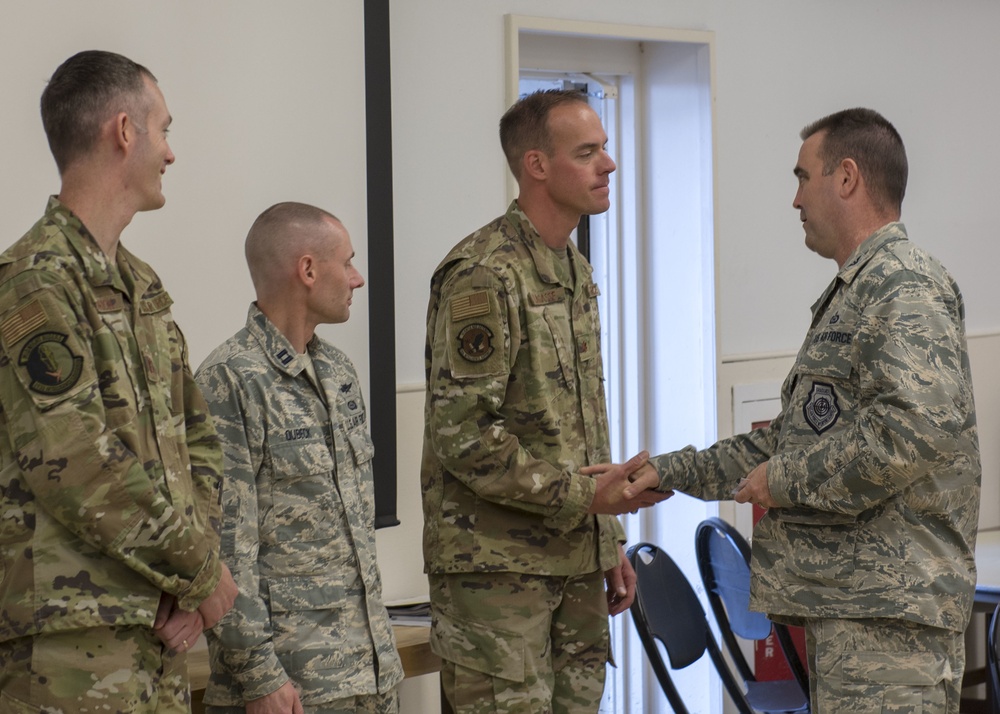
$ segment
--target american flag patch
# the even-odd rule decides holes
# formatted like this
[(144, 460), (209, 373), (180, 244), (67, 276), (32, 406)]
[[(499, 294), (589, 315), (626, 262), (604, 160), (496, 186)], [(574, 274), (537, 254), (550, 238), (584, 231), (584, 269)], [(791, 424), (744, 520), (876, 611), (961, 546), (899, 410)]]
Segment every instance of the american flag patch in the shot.
[(0, 332), (8, 345), (13, 345), (36, 329), (45, 325), (48, 319), (43, 307), (37, 300), (33, 300), (0, 324)]
[(491, 309), (487, 291), (480, 291), (478, 292), (453, 298), (450, 304), (451, 314), (451, 318), (453, 322), (459, 321), (473, 317), (490, 313)]

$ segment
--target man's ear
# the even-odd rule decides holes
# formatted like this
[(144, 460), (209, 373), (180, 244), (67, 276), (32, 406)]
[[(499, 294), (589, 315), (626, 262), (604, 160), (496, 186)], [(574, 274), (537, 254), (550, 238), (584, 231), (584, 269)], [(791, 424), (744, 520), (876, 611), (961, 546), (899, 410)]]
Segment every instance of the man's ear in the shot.
[(127, 152), (133, 145), (136, 133), (136, 128), (126, 112), (120, 112), (109, 121), (111, 125), (110, 131), (112, 132), (116, 147), (123, 152)]
[(846, 198), (856, 191), (862, 183), (860, 172), (856, 162), (850, 158), (846, 158), (841, 161), (839, 168), (840, 170), (838, 190), (842, 198)]
[(308, 287), (312, 287), (316, 280), (315, 263), (311, 255), (307, 254), (299, 258), (297, 264), (297, 275), (300, 281)]
[(544, 180), (548, 172), (548, 158), (544, 152), (537, 149), (526, 151), (522, 160), (522, 174), (529, 176), (536, 180)]

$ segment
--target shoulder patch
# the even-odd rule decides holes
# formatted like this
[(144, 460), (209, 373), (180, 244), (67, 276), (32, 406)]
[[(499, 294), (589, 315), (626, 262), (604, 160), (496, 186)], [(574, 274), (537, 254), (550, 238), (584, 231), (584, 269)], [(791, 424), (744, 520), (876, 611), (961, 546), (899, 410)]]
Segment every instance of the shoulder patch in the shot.
[(487, 291), (483, 290), (468, 294), (454, 297), (450, 302), (451, 318), (453, 322), (455, 322), (490, 313), (491, 308)]
[(807, 422), (817, 435), (824, 433), (836, 423), (840, 413), (839, 405), (833, 385), (814, 381), (806, 402), (803, 407), (804, 415)]
[(74, 354), (66, 345), (67, 335), (59, 332), (43, 332), (36, 335), (27, 342), (20, 352), (18, 364), (26, 369), (31, 379), (29, 388), (38, 393), (48, 395), (59, 395), (71, 389), (79, 380), (83, 366), (83, 357)]
[(456, 338), (458, 342), (457, 350), (459, 355), (467, 361), (476, 363), (485, 361), (493, 354), (494, 350), (493, 342), (494, 334), (485, 324), (473, 323), (462, 328)]
[(43, 306), (36, 300), (32, 300), (0, 324), (0, 332), (8, 345), (14, 345), (33, 331), (45, 325), (48, 319)]

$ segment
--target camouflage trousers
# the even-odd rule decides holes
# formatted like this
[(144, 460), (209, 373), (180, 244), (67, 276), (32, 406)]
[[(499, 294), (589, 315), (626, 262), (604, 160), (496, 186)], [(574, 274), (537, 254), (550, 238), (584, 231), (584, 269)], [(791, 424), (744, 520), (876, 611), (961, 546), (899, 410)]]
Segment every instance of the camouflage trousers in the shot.
[[(394, 688), (390, 693), (374, 695), (363, 695), (337, 699), (321, 705), (303, 707), (304, 714), (398, 714), (399, 708), (398, 689)], [(244, 714), (246, 708), (207, 705), (205, 709), (206, 714)]]
[(606, 665), (609, 658), (608, 607), (601, 571), (581, 576), (551, 577), (514, 573), (476, 573), (429, 576), (432, 613), (431, 648), (442, 658), (441, 687), (456, 714), (593, 714), (597, 712), (603, 692)]
[(886, 619), (806, 619), (805, 626), (811, 693), (811, 714), (875, 714), (891, 712), (901, 714), (958, 714), (965, 660), (964, 634), (902, 620)]
[(186, 659), (184, 655), (171, 655), (148, 627), (120, 627), (66, 631), (21, 638), (0, 643), (0, 712), (15, 714), (36, 714), (41, 711), (81, 714), (160, 714), (189, 713), (191, 709)]

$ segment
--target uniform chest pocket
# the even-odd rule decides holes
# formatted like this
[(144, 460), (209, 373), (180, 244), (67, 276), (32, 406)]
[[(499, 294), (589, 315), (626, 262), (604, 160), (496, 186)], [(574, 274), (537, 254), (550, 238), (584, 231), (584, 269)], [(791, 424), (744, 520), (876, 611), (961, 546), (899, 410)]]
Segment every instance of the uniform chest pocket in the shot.
[(368, 433), (364, 430), (355, 430), (348, 433), (348, 441), (355, 463), (360, 466), (368, 463), (374, 458), (374, 445)]
[(802, 350), (796, 370), (796, 382), (792, 408), (793, 419), (787, 419), (783, 427), (783, 437), (787, 446), (792, 446), (803, 438), (810, 440), (816, 436), (825, 435), (839, 424), (847, 424), (852, 422), (857, 403), (858, 380), (855, 371), (855, 347), (852, 333), (821, 333), (814, 336), (810, 344)]
[(264, 518), (275, 541), (311, 541), (329, 538), (336, 530), (335, 514), (340, 513), (339, 498), (333, 476), (334, 462), (325, 440), (283, 442), (270, 445), (271, 472), (270, 491), (270, 509)]
[(548, 340), (539, 342), (546, 345), (547, 354), (543, 356), (558, 369), (558, 375), (562, 381), (563, 385), (569, 386), (574, 384), (576, 371), (574, 354), (573, 335), (568, 315), (559, 306), (548, 306), (544, 309), (542, 322), (548, 333)]
[(105, 324), (96, 329), (93, 336), (94, 364), (108, 428), (114, 430), (134, 421), (137, 415), (137, 403), (141, 398), (134, 380), (135, 371), (141, 369), (140, 365), (136, 364), (127, 343), (123, 345), (124, 333), (119, 332), (120, 328), (115, 320), (106, 320)]

